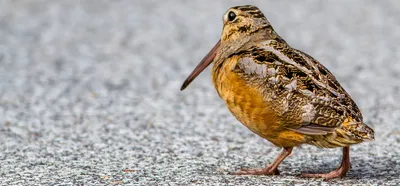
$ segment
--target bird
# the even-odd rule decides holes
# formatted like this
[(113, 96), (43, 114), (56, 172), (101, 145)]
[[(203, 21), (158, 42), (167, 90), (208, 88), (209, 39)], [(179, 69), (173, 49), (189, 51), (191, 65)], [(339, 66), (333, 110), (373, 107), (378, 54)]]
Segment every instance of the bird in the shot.
[(337, 169), (327, 173), (302, 173), (301, 177), (331, 179), (344, 177), (350, 169), (350, 146), (362, 142), (374, 140), (374, 131), (363, 122), (363, 116), (355, 102), (339, 83), (335, 76), (324, 66), (318, 61), (306, 53), (292, 47), (281, 37), (277, 34), (268, 20), (257, 6), (250, 5), (230, 7), (223, 16), (223, 26), (221, 38), (211, 50), (201, 61), (183, 83), (181, 91), (185, 89), (206, 67), (213, 63), (211, 74), (213, 84), (219, 96), (225, 103), (228, 109), (236, 118), (240, 122), (250, 130), (283, 150), (271, 164), (263, 168), (242, 169), (231, 173), (235, 175), (280, 175), (278, 167), (283, 160), (292, 153), (293, 148), (304, 144), (313, 145), (320, 148), (343, 148), (341, 164)]

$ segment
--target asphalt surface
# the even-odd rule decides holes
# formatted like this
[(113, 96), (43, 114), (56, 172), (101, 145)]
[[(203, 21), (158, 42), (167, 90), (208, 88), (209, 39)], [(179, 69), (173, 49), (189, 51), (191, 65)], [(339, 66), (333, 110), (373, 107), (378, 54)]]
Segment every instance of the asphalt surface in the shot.
[[(400, 182), (400, 1), (393, 0), (323, 1), (312, 0), (304, 1), (164, 1), (148, 0), (144, 1), (66, 0), (57, 1), (47, 0), (0, 0), (0, 185), (116, 185), (120, 184), (145, 185), (244, 185), (347, 184), (394, 185)], [(260, 7), (278, 32), (289, 44), (312, 55), (330, 69), (358, 104), (363, 113), (365, 122), (375, 129), (376, 137), (374, 142), (359, 144), (351, 148), (352, 167), (347, 177), (326, 182), (320, 179), (299, 179), (300, 172), (326, 172), (338, 167), (342, 149), (321, 149), (306, 145), (294, 149), (293, 154), (280, 165), (281, 176), (232, 176), (227, 173), (241, 168), (260, 167), (271, 162), (281, 150), (252, 133), (234, 119), (218, 96), (211, 83), (210, 69), (201, 75), (183, 92), (179, 92), (180, 84), (220, 37), (223, 13), (232, 5), (254, 4)]]

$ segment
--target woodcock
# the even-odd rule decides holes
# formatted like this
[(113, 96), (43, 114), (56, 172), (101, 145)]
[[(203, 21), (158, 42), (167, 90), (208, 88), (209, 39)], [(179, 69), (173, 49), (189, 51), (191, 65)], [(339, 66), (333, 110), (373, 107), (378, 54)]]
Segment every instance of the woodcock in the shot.
[(343, 147), (343, 154), (341, 166), (330, 173), (320, 174), (303, 173), (302, 177), (317, 177), (329, 179), (345, 176), (350, 168), (349, 146), (355, 144), (374, 139), (374, 131), (363, 122), (363, 118), (359, 109), (348, 93), (343, 89), (331, 72), (311, 56), (299, 50), (293, 48), (275, 32), (272, 26), (260, 10), (253, 5), (231, 7), (223, 17), (223, 29), (221, 38), (189, 76), (182, 85), (181, 90), (185, 89), (194, 78), (213, 62), (212, 75), (212, 81), (219, 95), (225, 102), (228, 108), (237, 119), (249, 129), (279, 147), (283, 147), (283, 150), (273, 163), (264, 168), (256, 169), (243, 169), (232, 174), (239, 175), (274, 175), (279, 174), (277, 167), (292, 151), (293, 147), (303, 144), (309, 144), (324, 148)]

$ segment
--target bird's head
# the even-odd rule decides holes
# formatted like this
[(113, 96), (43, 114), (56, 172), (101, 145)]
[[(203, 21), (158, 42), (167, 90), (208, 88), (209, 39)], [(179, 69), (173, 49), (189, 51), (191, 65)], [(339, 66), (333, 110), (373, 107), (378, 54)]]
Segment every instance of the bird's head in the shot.
[(271, 25), (264, 15), (256, 6), (248, 5), (238, 6), (229, 8), (223, 16), (223, 28), (221, 38), (208, 54), (207, 54), (188, 77), (182, 85), (181, 90), (185, 89), (206, 67), (218, 58), (221, 59), (227, 57), (231, 54), (235, 52), (241, 47), (245, 44), (250, 41), (254, 34), (262, 30), (269, 30), (269, 32), (274, 32)]

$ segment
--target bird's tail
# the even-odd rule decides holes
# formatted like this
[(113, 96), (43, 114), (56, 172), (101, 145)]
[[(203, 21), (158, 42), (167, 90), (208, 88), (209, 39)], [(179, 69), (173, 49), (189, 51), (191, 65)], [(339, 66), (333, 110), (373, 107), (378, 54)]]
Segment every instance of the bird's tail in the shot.
[(340, 127), (336, 128), (334, 132), (326, 135), (317, 135), (313, 136), (314, 141), (313, 139), (310, 143), (319, 147), (329, 148), (340, 147), (345, 147), (353, 144), (357, 144), (366, 141), (370, 141), (374, 140), (374, 131), (370, 127), (363, 123), (358, 121), (353, 120), (350, 118), (344, 121)]
[(344, 123), (342, 124), (342, 128), (343, 132), (346, 132), (348, 136), (349, 135), (355, 138), (365, 141), (370, 141), (374, 140), (374, 132), (372, 128), (361, 122), (353, 120), (354, 119), (348, 118), (350, 119), (346, 119)]

